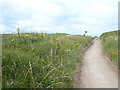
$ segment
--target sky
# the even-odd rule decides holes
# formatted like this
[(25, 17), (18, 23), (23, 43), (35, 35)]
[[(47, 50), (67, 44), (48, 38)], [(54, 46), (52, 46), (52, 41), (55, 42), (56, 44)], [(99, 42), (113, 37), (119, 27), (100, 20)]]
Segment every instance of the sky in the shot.
[(78, 34), (83, 35), (86, 30), (88, 32), (87, 35), (98, 36), (105, 32), (111, 31), (118, 30), (118, 1), (120, 0), (0, 0), (0, 33), (15, 33), (18, 31), (15, 29), (20, 28), (20, 32), (35, 32), (54, 33), (61, 33)]

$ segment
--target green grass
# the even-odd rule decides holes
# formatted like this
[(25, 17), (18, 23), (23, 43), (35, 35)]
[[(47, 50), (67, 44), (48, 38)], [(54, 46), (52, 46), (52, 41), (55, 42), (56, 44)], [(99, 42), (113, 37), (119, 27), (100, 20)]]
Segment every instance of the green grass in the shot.
[(61, 33), (51, 34), (40, 33), (42, 34), (34, 33), (29, 33), (25, 34), (23, 32), (19, 38), (17, 34), (13, 34), (9, 35), (10, 34), (4, 34), (3, 37), (2, 50), (3, 48), (2, 63), (2, 68), (3, 73), (2, 78), (2, 84), (3, 88), (51, 88), (73, 88), (74, 86), (74, 77), (76, 69), (76, 64), (82, 57), (82, 51), (91, 43), (92, 39), (92, 37), (76, 35), (60, 34)]
[(0, 33), (0, 89), (2, 89), (2, 67), (1, 69), (2, 65), (1, 67), (2, 63), (2, 35)]
[(105, 54), (106, 52), (106, 55), (110, 58), (114, 65), (115, 64), (117, 67), (118, 65), (118, 31), (111, 31), (113, 32), (109, 32), (103, 33), (101, 36), (102, 41), (103, 39), (103, 48)]

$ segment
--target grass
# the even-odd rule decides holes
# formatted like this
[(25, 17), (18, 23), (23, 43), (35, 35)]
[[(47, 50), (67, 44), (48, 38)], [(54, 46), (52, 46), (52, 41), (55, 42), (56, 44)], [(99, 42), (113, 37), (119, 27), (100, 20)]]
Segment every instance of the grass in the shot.
[(1, 69), (2, 65), (1, 67), (2, 63), (2, 35), (0, 33), (0, 89), (2, 89), (2, 67)]
[(103, 39), (103, 49), (106, 54), (111, 60), (113, 63), (114, 64), (117, 66), (118, 66), (118, 31), (111, 31), (113, 32), (109, 32), (103, 33), (101, 36), (102, 41)]
[(74, 75), (76, 71), (76, 64), (82, 57), (82, 52), (89, 44), (92, 41), (92, 37), (76, 35), (62, 34), (58, 33), (54, 34), (36, 33), (23, 33), (19, 35), (21, 36), (20, 37), (16, 34), (3, 34), (3, 41), (2, 46), (3, 52), (2, 59), (2, 69), (3, 73), (2, 78), (2, 84), (3, 88), (73, 88), (74, 86)]

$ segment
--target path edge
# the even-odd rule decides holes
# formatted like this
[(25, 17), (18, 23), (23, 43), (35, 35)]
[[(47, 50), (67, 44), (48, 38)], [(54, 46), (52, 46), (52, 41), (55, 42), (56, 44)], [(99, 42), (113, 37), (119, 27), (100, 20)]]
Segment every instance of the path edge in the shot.
[(77, 84), (80, 84), (80, 80), (81, 81), (79, 76), (81, 75), (81, 68), (83, 64), (82, 65), (82, 61), (86, 52), (94, 43), (94, 38), (91, 43), (85, 48), (83, 49), (82, 54), (83, 54), (81, 59), (77, 62), (76, 66), (76, 70), (74, 78), (74, 88), (81, 88), (78, 86), (81, 86)]

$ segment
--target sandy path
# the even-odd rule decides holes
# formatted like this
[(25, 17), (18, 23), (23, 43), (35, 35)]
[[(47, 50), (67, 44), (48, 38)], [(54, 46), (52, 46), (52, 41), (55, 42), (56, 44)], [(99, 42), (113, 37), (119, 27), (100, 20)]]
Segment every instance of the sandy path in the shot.
[(82, 63), (82, 67), (80, 66), (77, 67), (79, 73), (77, 74), (76, 87), (79, 88), (118, 88), (118, 73), (114, 70), (113, 66), (110, 61), (110, 60), (107, 59), (103, 54), (101, 43), (101, 40), (99, 39), (95, 39), (93, 42), (93, 44), (86, 52), (84, 56), (84, 59)]

